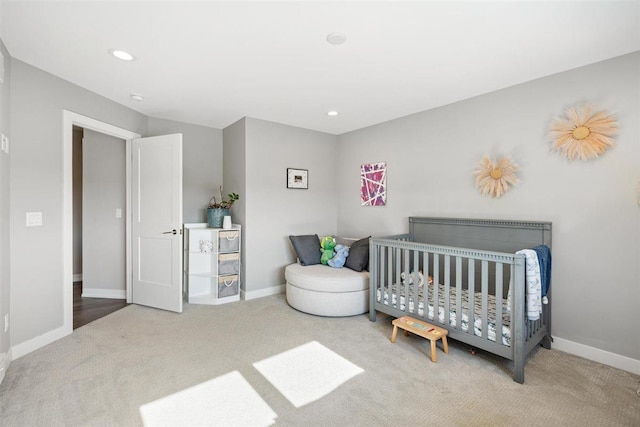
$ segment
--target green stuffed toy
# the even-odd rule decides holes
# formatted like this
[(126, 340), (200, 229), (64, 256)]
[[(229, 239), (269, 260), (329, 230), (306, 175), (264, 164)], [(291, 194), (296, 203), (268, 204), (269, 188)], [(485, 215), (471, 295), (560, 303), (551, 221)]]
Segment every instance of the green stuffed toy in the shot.
[(329, 260), (331, 260), (334, 256), (334, 249), (336, 245), (335, 239), (331, 236), (324, 236), (321, 241), (321, 249), (320, 249), (322, 253), (321, 258), (321, 262), (323, 265), (327, 265)]

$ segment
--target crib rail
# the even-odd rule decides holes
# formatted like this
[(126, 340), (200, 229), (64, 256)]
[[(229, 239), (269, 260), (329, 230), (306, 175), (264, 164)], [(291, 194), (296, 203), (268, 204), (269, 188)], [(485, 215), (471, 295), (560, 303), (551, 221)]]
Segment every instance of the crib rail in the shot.
[[(526, 354), (546, 335), (545, 314), (537, 321), (527, 321), (525, 307), (525, 259), (523, 255), (418, 243), (410, 241), (410, 235), (404, 234), (390, 237), (370, 239), (370, 319), (375, 322), (376, 310), (397, 317), (408, 315), (448, 329), (449, 337), (514, 361), (514, 379), (518, 382), (524, 382), (524, 362)], [(510, 311), (502, 302), (511, 288)], [(418, 271), (423, 271), (424, 284), (420, 287)], [(428, 284), (428, 275), (433, 277), (433, 285)]]

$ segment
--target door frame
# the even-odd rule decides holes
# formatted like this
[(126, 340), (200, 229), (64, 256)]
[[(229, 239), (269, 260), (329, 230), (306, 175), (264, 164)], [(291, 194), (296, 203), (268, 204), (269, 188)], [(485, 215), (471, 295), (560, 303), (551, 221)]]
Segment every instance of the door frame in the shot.
[(63, 334), (67, 335), (73, 332), (73, 199), (73, 125), (125, 140), (125, 162), (126, 178), (125, 227), (126, 231), (125, 262), (125, 272), (126, 276), (125, 283), (127, 302), (131, 302), (131, 281), (132, 275), (131, 242), (131, 147), (133, 138), (141, 138), (140, 134), (85, 116), (63, 109), (63, 201), (62, 224), (62, 244), (63, 266), (62, 272), (63, 318)]

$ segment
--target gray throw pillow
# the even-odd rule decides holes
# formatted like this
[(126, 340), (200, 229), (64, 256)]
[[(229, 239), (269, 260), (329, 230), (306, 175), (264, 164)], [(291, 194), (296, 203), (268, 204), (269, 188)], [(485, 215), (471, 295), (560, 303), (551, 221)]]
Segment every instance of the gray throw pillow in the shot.
[(364, 238), (359, 240), (353, 243), (350, 247), (349, 255), (346, 260), (345, 267), (349, 268), (355, 271), (360, 272), (364, 270), (368, 270), (369, 258), (369, 237)]
[(305, 266), (309, 265), (320, 264), (321, 262), (320, 240), (317, 234), (313, 235), (306, 235), (294, 236), (290, 235), (289, 237), (301, 265)]

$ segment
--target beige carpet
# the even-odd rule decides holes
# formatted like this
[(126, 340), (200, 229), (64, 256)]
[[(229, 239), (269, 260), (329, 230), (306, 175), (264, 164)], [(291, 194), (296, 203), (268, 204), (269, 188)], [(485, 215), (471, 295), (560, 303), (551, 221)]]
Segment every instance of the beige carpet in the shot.
[[(438, 363), (429, 362), (427, 341), (419, 337), (399, 335), (395, 344), (390, 343), (391, 319), (381, 314), (374, 324), (365, 315), (347, 318), (321, 318), (292, 310), (281, 295), (217, 306), (187, 305), (181, 315), (133, 305), (76, 330), (72, 335), (12, 362), (0, 389), (0, 426), (142, 426), (141, 406), (237, 370), (276, 414), (275, 426), (408, 426), (447, 425), (474, 426), (554, 425), (573, 426), (640, 426), (640, 377), (555, 350), (537, 349), (526, 366), (524, 386), (511, 380), (510, 362), (481, 352), (472, 357), (465, 346), (450, 339), (450, 354), (446, 355), (439, 348)], [(315, 340), (364, 370), (325, 396), (297, 409), (252, 364)]]
[(360, 368), (316, 341), (313, 341), (255, 363), (253, 365), (273, 386), (297, 408), (304, 406), (323, 397), (332, 392), (348, 380), (364, 371)]

